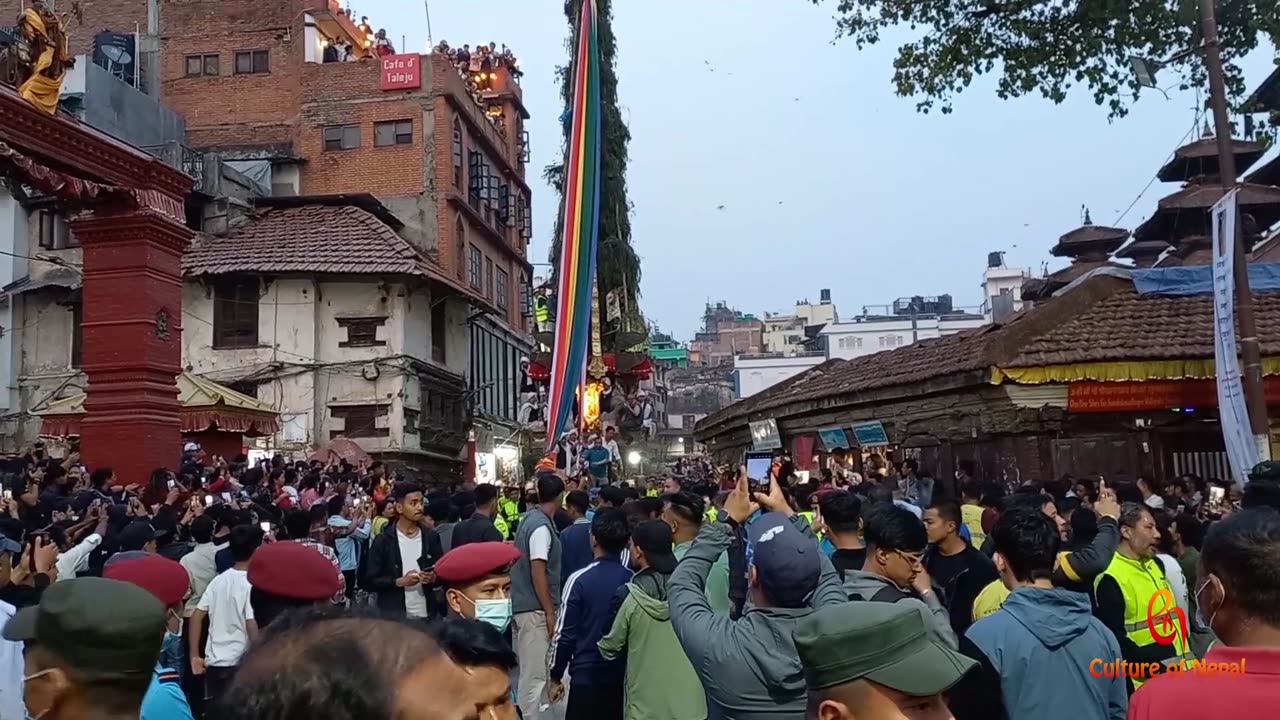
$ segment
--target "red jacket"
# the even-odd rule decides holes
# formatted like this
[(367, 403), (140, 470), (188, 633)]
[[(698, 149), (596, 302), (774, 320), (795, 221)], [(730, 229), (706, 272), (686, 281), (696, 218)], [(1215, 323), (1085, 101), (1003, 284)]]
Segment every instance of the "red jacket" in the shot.
[[(1277, 717), (1276, 702), (1280, 695), (1280, 648), (1230, 647), (1218, 645), (1209, 651), (1202, 661), (1215, 670), (1204, 667), (1175, 674), (1163, 674), (1144, 683), (1130, 699), (1127, 720), (1270, 720)], [(1242, 672), (1218, 672), (1225, 665), (1228, 671), (1237, 666)]]

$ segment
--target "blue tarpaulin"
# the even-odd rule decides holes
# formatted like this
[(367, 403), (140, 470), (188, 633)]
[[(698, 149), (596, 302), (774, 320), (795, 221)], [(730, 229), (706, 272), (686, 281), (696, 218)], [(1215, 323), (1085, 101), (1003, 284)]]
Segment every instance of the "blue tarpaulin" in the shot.
[[(1188, 266), (1134, 270), (1131, 274), (1135, 289), (1141, 295), (1151, 294), (1164, 295), (1195, 295), (1212, 293), (1212, 266), (1208, 265)], [(1280, 290), (1280, 263), (1250, 263), (1248, 266), (1250, 290), (1255, 292)]]

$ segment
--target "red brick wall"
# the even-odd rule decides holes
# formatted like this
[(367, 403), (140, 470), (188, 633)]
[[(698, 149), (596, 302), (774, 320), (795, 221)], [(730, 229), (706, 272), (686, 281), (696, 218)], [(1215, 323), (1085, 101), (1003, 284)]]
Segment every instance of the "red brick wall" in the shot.
[[(80, 0), (83, 22), (79, 23), (72, 19), (68, 21), (69, 48), (73, 55), (91, 52), (93, 36), (99, 32), (108, 31), (131, 33), (139, 29), (145, 34), (147, 30), (147, 0)], [(0, 25), (11, 25), (20, 12), (22, 0), (0, 0)], [(59, 14), (70, 9), (70, 0), (64, 0), (56, 3)]]
[[(376, 61), (326, 64), (304, 63), (301, 67), (302, 88), (300, 112), (294, 143), (295, 152), (309, 161), (302, 166), (302, 194), (365, 192), (384, 197), (403, 197), (425, 193), (425, 167), (428, 146), (433, 141), (428, 99), (425, 90), (383, 92), (380, 88), (380, 67)], [(408, 145), (375, 146), (374, 125), (379, 122), (409, 120), (413, 122), (413, 143)], [(358, 149), (325, 152), (323, 142), (323, 127), (352, 124), (360, 126), (361, 142)]]
[[(216, 2), (164, 2), (160, 15), (162, 100), (185, 118), (188, 133), (187, 144), (194, 147), (247, 146), (289, 143), (297, 117), (300, 67), (303, 63), (303, 25), (294, 3), (275, 3), (256, 0), (220, 0)], [(235, 75), (234, 53), (246, 50), (268, 50), (270, 73)], [(219, 76), (186, 78), (186, 56), (198, 54), (218, 54)]]

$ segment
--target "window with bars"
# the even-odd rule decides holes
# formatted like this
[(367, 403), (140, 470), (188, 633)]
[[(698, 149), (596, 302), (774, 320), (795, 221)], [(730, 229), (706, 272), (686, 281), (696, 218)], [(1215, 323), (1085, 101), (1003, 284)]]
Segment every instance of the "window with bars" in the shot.
[(339, 347), (378, 347), (385, 346), (387, 342), (378, 339), (378, 329), (385, 324), (386, 318), (381, 316), (368, 317), (338, 318), (337, 323), (340, 328), (345, 328), (347, 332), (347, 340), (339, 342)]
[(373, 438), (389, 436), (389, 426), (388, 422), (389, 406), (385, 405), (364, 405), (362, 406), (350, 406), (330, 407), (330, 414), (333, 418), (343, 420), (344, 426), (342, 430), (331, 430), (330, 434), (331, 438), (342, 436), (349, 438)]
[(478, 290), (483, 290), (482, 261), (482, 254), (479, 248), (474, 245), (469, 245), (469, 259), (468, 263), (469, 271), (469, 283), (472, 288)]
[(234, 55), (234, 74), (261, 74), (269, 72), (269, 52), (265, 50), (247, 50), (245, 51), (237, 51)]
[(496, 279), (495, 302), (499, 309), (506, 310), (509, 302), (509, 275), (506, 270), (499, 268), (496, 271)]
[(403, 145), (411, 145), (413, 141), (413, 122), (409, 120), (378, 122), (374, 124), (375, 138), (375, 147), (381, 147)]
[(219, 60), (219, 55), (215, 54), (196, 54), (185, 56), (186, 68), (186, 77), (216, 76), (220, 75)]
[(461, 123), (459, 119), (455, 118), (453, 122), (452, 135), (453, 182), (455, 187), (460, 190), (463, 188), (463, 160), (464, 148), (463, 131)]
[(324, 151), (336, 151), (356, 149), (360, 147), (360, 129), (358, 125), (325, 126), (323, 130)]
[(258, 346), (259, 284), (257, 279), (239, 279), (218, 283), (214, 288), (213, 344), (215, 349), (251, 348)]

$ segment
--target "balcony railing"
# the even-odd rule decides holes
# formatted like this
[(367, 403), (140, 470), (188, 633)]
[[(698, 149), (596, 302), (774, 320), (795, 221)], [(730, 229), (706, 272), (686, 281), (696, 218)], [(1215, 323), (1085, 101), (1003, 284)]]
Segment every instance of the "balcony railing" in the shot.
[(146, 146), (139, 149), (158, 157), (168, 165), (183, 172), (197, 181), (203, 179), (204, 167), (204, 154), (178, 142), (171, 142), (164, 145)]

